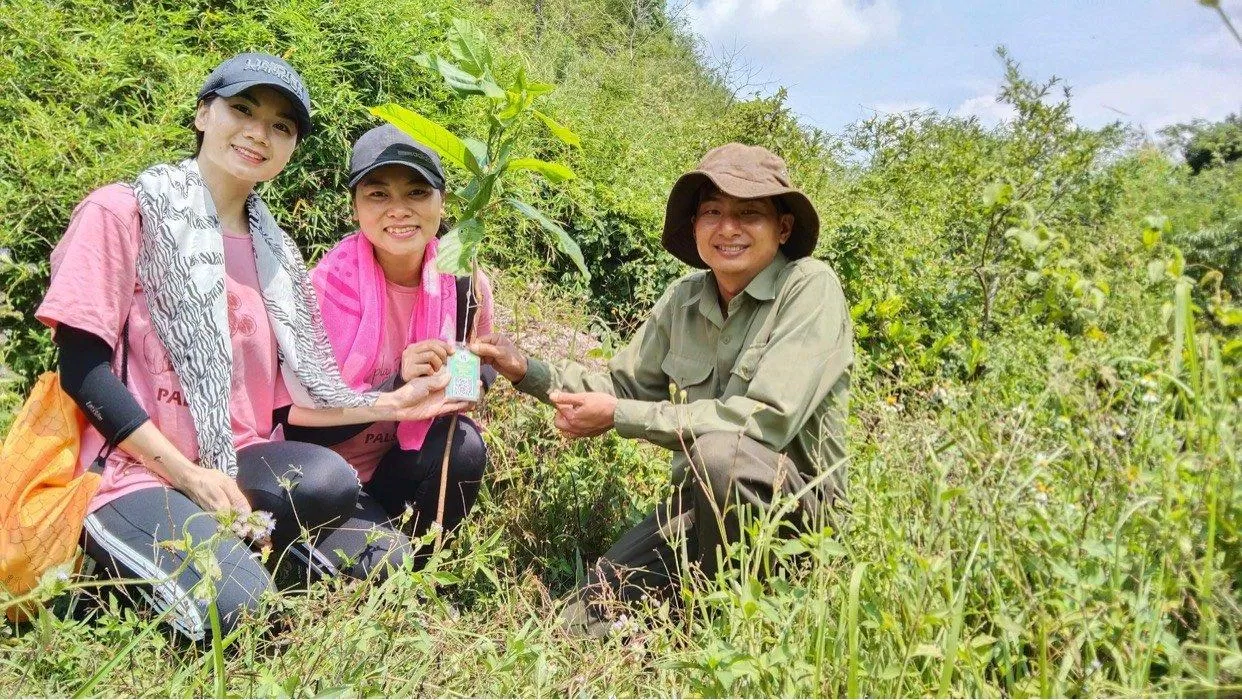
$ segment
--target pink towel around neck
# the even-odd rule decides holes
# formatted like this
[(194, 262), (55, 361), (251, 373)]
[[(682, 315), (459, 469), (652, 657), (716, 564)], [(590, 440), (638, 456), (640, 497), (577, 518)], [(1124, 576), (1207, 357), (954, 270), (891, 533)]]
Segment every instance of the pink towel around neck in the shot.
[[(345, 382), (358, 391), (369, 389), (365, 382), (378, 361), (386, 316), (387, 295), (384, 274), (375, 256), (373, 247), (362, 232), (358, 231), (344, 239), (321, 259), (312, 272), (311, 279), (319, 298), (324, 323)], [(456, 288), (454, 275), (438, 273), (435, 268), (438, 239), (432, 239), (427, 245), (424, 253), (419, 295), (407, 333), (407, 344), (433, 338), (455, 343)], [(401, 422), (396, 429), (401, 449), (412, 450), (420, 449), (431, 424), (430, 420)]]

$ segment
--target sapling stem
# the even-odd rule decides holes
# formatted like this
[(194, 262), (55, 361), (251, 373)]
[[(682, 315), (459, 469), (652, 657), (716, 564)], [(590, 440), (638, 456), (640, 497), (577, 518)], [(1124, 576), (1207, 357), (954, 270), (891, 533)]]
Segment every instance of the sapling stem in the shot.
[[(459, 415), (455, 413), (450, 420), (441, 466), (439, 490), (435, 523), (436, 529), (435, 551), (442, 549), (444, 533), (444, 516), (447, 491), (449, 465), (453, 445), (452, 441), (455, 434)], [(470, 312), (472, 308), (475, 296), (475, 282), (477, 274), (477, 260), (472, 257), (467, 297), (465, 301), (467, 305), (466, 318), (470, 318)], [(463, 338), (467, 343), (473, 340), (477, 329), (477, 315), (467, 327), (463, 329)]]

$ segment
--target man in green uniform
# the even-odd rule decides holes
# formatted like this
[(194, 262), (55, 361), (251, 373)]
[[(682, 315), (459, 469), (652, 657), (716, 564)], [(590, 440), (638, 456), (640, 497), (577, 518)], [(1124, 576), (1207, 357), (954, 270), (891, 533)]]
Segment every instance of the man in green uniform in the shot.
[(724, 545), (740, 539), (747, 520), (782, 496), (790, 507), (782, 517), (794, 528), (818, 527), (834, 502), (844, 498), (846, 470), (845, 433), (846, 407), (853, 353), (849, 313), (839, 281), (829, 266), (811, 257), (818, 237), (819, 218), (808, 197), (790, 185), (784, 161), (762, 147), (729, 144), (709, 151), (697, 169), (680, 177), (667, 202), (662, 244), (671, 254), (698, 270), (671, 284), (629, 344), (612, 358), (607, 372), (593, 372), (571, 360), (551, 363), (524, 356), (507, 338), (494, 334), (480, 338), (472, 349), (521, 390), (557, 407), (555, 427), (574, 439), (595, 436), (614, 429), (624, 437), (644, 439), (673, 451), (674, 495), (626, 534), (599, 560), (568, 617), (588, 626), (598, 620), (598, 603), (608, 594), (627, 602), (668, 587), (676, 580), (683, 557), (711, 576), (719, 569)]

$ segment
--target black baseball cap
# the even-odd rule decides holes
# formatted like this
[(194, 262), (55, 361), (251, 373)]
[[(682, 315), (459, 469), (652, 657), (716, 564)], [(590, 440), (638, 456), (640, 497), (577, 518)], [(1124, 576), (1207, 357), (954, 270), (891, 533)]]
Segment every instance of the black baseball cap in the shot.
[(433, 150), (415, 140), (392, 124), (384, 124), (368, 131), (354, 143), (350, 160), (350, 177), (348, 185), (351, 189), (367, 174), (384, 165), (399, 164), (411, 168), (424, 178), (433, 188), (444, 191), (446, 178), (439, 157)]
[(312, 131), (311, 104), (309, 93), (299, 74), (283, 58), (263, 53), (241, 53), (223, 62), (213, 70), (200, 90), (198, 100), (214, 95), (232, 97), (252, 87), (263, 85), (278, 90), (290, 100), (298, 127), (298, 140), (302, 139)]

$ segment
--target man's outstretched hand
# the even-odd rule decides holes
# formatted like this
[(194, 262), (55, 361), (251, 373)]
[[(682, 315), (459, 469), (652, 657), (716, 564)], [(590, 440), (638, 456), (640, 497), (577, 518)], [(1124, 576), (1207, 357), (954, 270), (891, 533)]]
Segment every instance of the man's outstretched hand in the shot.
[(469, 350), (479, 356), (482, 362), (490, 365), (513, 384), (520, 383), (527, 373), (527, 357), (521, 353), (509, 338), (499, 333), (489, 333), (478, 338), (469, 345)]
[(572, 393), (559, 392), (549, 392), (549, 398), (557, 408), (554, 424), (565, 436), (573, 438), (593, 437), (604, 433), (614, 427), (614, 415), (617, 404), (617, 398), (609, 394), (598, 392)]

